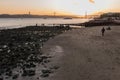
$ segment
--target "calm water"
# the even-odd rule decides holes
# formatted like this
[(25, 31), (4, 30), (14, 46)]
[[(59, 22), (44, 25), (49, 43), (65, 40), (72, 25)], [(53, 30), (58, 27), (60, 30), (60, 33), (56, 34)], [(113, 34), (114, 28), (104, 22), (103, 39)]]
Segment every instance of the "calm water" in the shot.
[(47, 25), (58, 24), (66, 24), (77, 23), (81, 23), (89, 20), (85, 19), (48, 19), (34, 18), (0, 18), (0, 29), (5, 28), (17, 28), (26, 26), (38, 24), (39, 25), (43, 24)]

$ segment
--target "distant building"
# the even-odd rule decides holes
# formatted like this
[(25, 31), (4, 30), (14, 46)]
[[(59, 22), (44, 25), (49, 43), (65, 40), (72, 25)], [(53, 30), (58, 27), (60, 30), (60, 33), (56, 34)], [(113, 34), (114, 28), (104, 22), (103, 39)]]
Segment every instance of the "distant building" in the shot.
[(28, 15), (31, 15), (30, 11)]

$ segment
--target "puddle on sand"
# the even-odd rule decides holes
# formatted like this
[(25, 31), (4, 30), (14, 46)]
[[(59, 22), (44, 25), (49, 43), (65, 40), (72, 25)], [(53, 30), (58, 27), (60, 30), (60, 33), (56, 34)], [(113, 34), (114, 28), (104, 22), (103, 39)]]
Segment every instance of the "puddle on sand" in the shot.
[(49, 50), (51, 50), (50, 54), (51, 56), (60, 57), (62, 56), (64, 51), (62, 47), (58, 45), (53, 47)]

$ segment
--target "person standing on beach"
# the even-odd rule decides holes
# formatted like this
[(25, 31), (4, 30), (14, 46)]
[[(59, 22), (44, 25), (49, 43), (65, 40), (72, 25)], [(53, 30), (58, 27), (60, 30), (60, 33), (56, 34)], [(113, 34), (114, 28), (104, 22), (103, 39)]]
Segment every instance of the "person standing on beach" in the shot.
[(105, 28), (104, 30), (104, 26), (101, 30), (102, 34), (102, 36), (104, 36)]

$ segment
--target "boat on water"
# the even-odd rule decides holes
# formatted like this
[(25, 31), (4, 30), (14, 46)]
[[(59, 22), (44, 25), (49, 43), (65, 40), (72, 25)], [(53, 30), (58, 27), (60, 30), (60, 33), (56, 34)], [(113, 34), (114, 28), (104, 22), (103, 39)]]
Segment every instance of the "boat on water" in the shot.
[(67, 18), (63, 18), (66, 19), (71, 19), (73, 18), (65, 17)]

